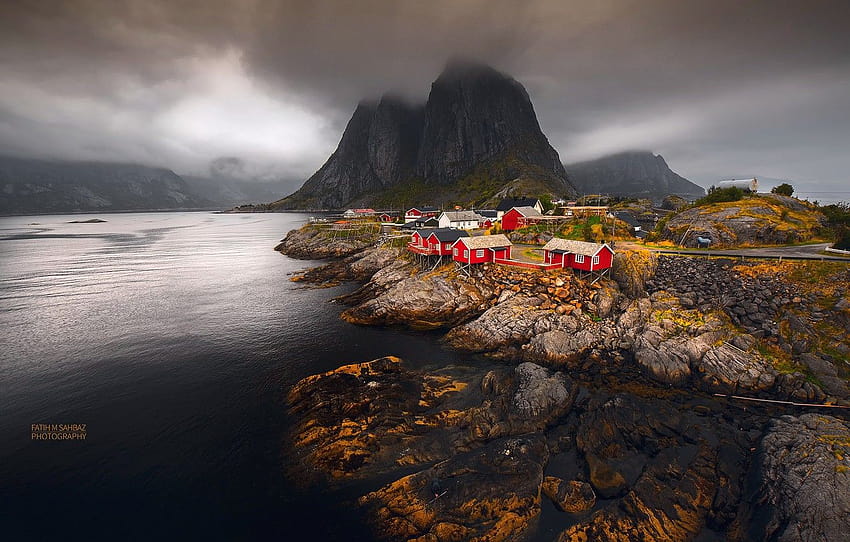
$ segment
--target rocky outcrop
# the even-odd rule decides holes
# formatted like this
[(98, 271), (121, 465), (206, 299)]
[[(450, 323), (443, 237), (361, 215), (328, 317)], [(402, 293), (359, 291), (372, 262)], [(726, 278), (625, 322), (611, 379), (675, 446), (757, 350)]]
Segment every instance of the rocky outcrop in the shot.
[(485, 310), (494, 293), (488, 286), (469, 281), (458, 280), (449, 272), (438, 272), (422, 275), (411, 276), (410, 269), (405, 266), (388, 268), (386, 273), (376, 274), (375, 279), (391, 285), (383, 292), (361, 304), (344, 311), (341, 316), (344, 320), (354, 324), (369, 325), (403, 325), (417, 329), (433, 329), (450, 326), (460, 323)]
[(756, 511), (749, 535), (753, 540), (774, 540), (782, 542), (802, 542), (814, 540), (839, 542), (846, 539), (850, 530), (850, 426), (847, 422), (822, 414), (805, 414), (799, 417), (785, 416), (774, 420), (761, 442), (758, 455), (758, 487)]
[[(440, 185), (440, 192), (479, 200), (490, 196), (504, 186), (514, 183), (519, 191), (529, 182), (535, 189), (534, 193), (547, 192), (560, 196), (571, 196), (576, 193), (566, 176), (558, 155), (541, 131), (528, 94), (520, 83), (488, 66), (454, 60), (434, 82), (426, 106), (409, 105), (394, 97), (385, 96), (377, 103), (364, 102), (358, 105), (344, 132), (337, 148), (324, 165), (306, 181), (299, 191), (269, 205), (271, 209), (316, 209), (339, 208), (355, 204), (364, 205), (389, 200), (414, 204), (410, 197), (429, 197), (428, 193), (414, 194), (416, 187)], [(464, 182), (464, 189), (452, 192), (452, 186)]]
[(596, 496), (591, 485), (585, 482), (576, 480), (566, 481), (556, 477), (548, 476), (544, 479), (542, 490), (546, 496), (550, 498), (557, 508), (562, 511), (570, 513), (579, 513), (584, 512), (592, 508), (596, 502)]
[(626, 152), (603, 157), (595, 160), (567, 165), (566, 169), (572, 181), (583, 193), (602, 194), (633, 197), (646, 197), (659, 201), (666, 196), (672, 194), (689, 197), (705, 195), (704, 189), (672, 171), (662, 157), (649, 152)]
[(289, 231), (286, 236), (274, 249), (290, 257), (301, 259), (318, 259), (348, 256), (374, 244), (378, 238), (377, 234), (367, 234), (345, 237), (341, 236), (337, 237), (330, 234), (328, 230), (308, 225), (299, 229)]
[(318, 477), (341, 479), (390, 472), (397, 468), (445, 459), (454, 453), (474, 449), (491, 440), (543, 430), (571, 408), (577, 393), (576, 385), (566, 376), (531, 363), (524, 363), (515, 368), (499, 367), (491, 370), (471, 371), (455, 367), (429, 373), (407, 369), (399, 358), (387, 357), (369, 362), (342, 366), (335, 370), (305, 378), (292, 387), (287, 397), (290, 412), (300, 419), (289, 438), (300, 459), (293, 466), (295, 477), (306, 480)]
[(826, 217), (797, 199), (773, 194), (760, 194), (737, 201), (707, 204), (687, 209), (672, 215), (667, 219), (661, 232), (662, 238), (687, 247), (698, 247), (697, 237), (711, 238), (713, 247), (733, 247), (743, 245), (777, 245), (806, 241), (813, 238), (826, 223)]
[(333, 260), (329, 263), (318, 267), (312, 268), (291, 278), (292, 282), (304, 282), (325, 287), (334, 286), (343, 281), (368, 281), (378, 272), (392, 265), (397, 262), (401, 253), (401, 249), (388, 247), (370, 247), (340, 260)]
[(709, 419), (689, 411), (681, 411), (660, 400), (643, 400), (627, 396), (617, 396), (582, 416), (576, 437), (577, 448), (587, 457), (590, 481), (599, 496), (622, 497), (608, 504), (564, 531), (559, 537), (559, 541), (580, 540), (624, 541), (637, 540), (673, 542), (692, 539), (709, 525), (720, 533), (731, 529), (736, 515), (735, 506), (740, 496), (736, 480), (743, 471), (742, 447), (735, 437), (738, 429)]
[(540, 512), (540, 488), (548, 452), (544, 439), (538, 436), (497, 440), (477, 450), (455, 456), (426, 470), (400, 479), (360, 499), (359, 504), (366, 508), (377, 539), (399, 541), (456, 541), (496, 542), (517, 540), (528, 534)]

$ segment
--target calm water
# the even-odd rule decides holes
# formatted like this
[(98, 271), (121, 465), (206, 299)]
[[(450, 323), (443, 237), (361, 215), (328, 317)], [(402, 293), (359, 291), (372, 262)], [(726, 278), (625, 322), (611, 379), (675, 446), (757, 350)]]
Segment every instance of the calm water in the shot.
[[(433, 335), (349, 326), (338, 319), (339, 308), (328, 301), (352, 286), (324, 290), (306, 289), (288, 281), (290, 273), (313, 264), (289, 259), (271, 250), (278, 240), (306, 217), (292, 214), (224, 215), (205, 213), (134, 213), (97, 215), (107, 223), (70, 224), (92, 216), (74, 215), (0, 218), (0, 531), (3, 539), (173, 539), (362, 539), (353, 509), (343, 504), (351, 495), (303, 493), (290, 486), (280, 473), (287, 453), (280, 436), (287, 423), (283, 409), (283, 390), (296, 379), (352, 361), (364, 361), (391, 353), (421, 363), (462, 361), (459, 356), (442, 350)], [(31, 441), (31, 423), (88, 424), (86, 441)]]

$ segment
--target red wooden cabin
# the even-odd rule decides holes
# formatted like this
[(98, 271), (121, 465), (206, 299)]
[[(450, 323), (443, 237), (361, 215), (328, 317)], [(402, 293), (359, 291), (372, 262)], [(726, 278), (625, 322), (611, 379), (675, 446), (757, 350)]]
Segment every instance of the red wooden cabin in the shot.
[(492, 262), (498, 259), (509, 259), (512, 243), (507, 237), (501, 234), (494, 235), (473, 237), (463, 237), (458, 239), (453, 246), (452, 254), (455, 261), (466, 264), (476, 264)]
[(434, 255), (445, 256), (449, 256), (453, 255), (453, 245), (458, 239), (469, 236), (468, 232), (463, 230), (443, 228), (434, 230), (427, 234), (426, 240), (430, 250)]
[(565, 268), (571, 268), (584, 271), (600, 271), (608, 269), (612, 266), (614, 251), (606, 244), (552, 238), (544, 247), (544, 263), (558, 263)]
[(542, 217), (541, 213), (532, 207), (513, 207), (503, 215), (501, 225), (503, 231), (513, 231), (525, 226), (528, 218)]

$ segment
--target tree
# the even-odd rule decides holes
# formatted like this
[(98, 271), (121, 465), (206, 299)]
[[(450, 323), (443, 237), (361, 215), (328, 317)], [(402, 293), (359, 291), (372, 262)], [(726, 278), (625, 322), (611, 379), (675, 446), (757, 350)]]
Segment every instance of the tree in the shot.
[(783, 183), (779, 185), (772, 188), (771, 191), (772, 193), (789, 197), (791, 197), (794, 191), (793, 187), (788, 183)]

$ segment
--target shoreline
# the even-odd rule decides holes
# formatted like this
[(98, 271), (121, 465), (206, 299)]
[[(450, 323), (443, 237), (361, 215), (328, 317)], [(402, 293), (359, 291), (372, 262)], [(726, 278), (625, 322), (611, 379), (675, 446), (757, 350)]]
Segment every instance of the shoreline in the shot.
[[(826, 400), (825, 378), (834, 392), (846, 391), (846, 380), (829, 374), (819, 358), (780, 371), (760, 350), (768, 339), (782, 335), (769, 314), (733, 310), (753, 299), (752, 293), (718, 310), (708, 283), (703, 291), (675, 279), (675, 259), (655, 258), (650, 279), (645, 269), (592, 289), (564, 273), (528, 273), (485, 266), (468, 279), (455, 274), (450, 266), (432, 271), (419, 270), (397, 249), (346, 246), (340, 251), (325, 245), (322, 253), (335, 254), (330, 261), (294, 279), (311, 283), (357, 281), (362, 286), (337, 301), (350, 305), (341, 318), (359, 325), (395, 325), (446, 330), (440, 341), (445, 347), (491, 358), (498, 365), (492, 370), (445, 368), (427, 372), (407, 368), (403, 360), (380, 360), (347, 366), (302, 380), (289, 391), (288, 406), (299, 423), (287, 438), (299, 454), (300, 462), (292, 475), (310, 485), (344, 485), (351, 480), (385, 480), (357, 502), (366, 520), (385, 540), (485, 536), (498, 540), (541, 534), (540, 523), (561, 532), (558, 541), (625, 531), (652, 532), (653, 526), (634, 514), (623, 514), (622, 506), (643, 506), (664, 520), (679, 540), (710, 532), (736, 541), (748, 538), (747, 530), (766, 518), (745, 496), (753, 492), (767, 494), (789, 482), (784, 471), (763, 469), (775, 452), (765, 446), (789, 423), (799, 434), (815, 423), (805, 407), (739, 404), (711, 395), (720, 393), (809, 402)], [(785, 295), (817, 312), (816, 300), (742, 275), (735, 288), (756, 287), (766, 301)], [(661, 436), (685, 411), (686, 425), (706, 435), (696, 455), (686, 451), (694, 438), (688, 431)], [(451, 489), (434, 503), (428, 489), (434, 478), (455, 480), (471, 490)], [(473, 512), (482, 495), (489, 495), (489, 507), (512, 522), (483, 521)], [(635, 432), (668, 439), (672, 455), (627, 437)], [(798, 488), (796, 500), (775, 502), (774, 514), (813, 498), (812, 488)], [(847, 414), (831, 408), (830, 424), (850, 437)], [(731, 486), (717, 486), (714, 468), (729, 474)], [(500, 454), (517, 454), (517, 462), (505, 471)], [(684, 480), (703, 488), (705, 494), (682, 491)], [(549, 498), (564, 513), (552, 514), (540, 499)], [(669, 468), (683, 460), (687, 466), (670, 480)], [(738, 275), (732, 264), (711, 271)], [(732, 463), (717, 465), (723, 447)], [(275, 248), (285, 253), (299, 243), (282, 243)], [(850, 491), (820, 480), (842, 495)], [(831, 394), (829, 400), (850, 404), (846, 399)], [(828, 449), (817, 451), (817, 458), (827, 459)], [(672, 507), (680, 510), (679, 517), (664, 512)], [(824, 517), (803, 519), (817, 525)], [(499, 472), (482, 478), (472, 473)], [(458, 507), (443, 510), (437, 503)]]

